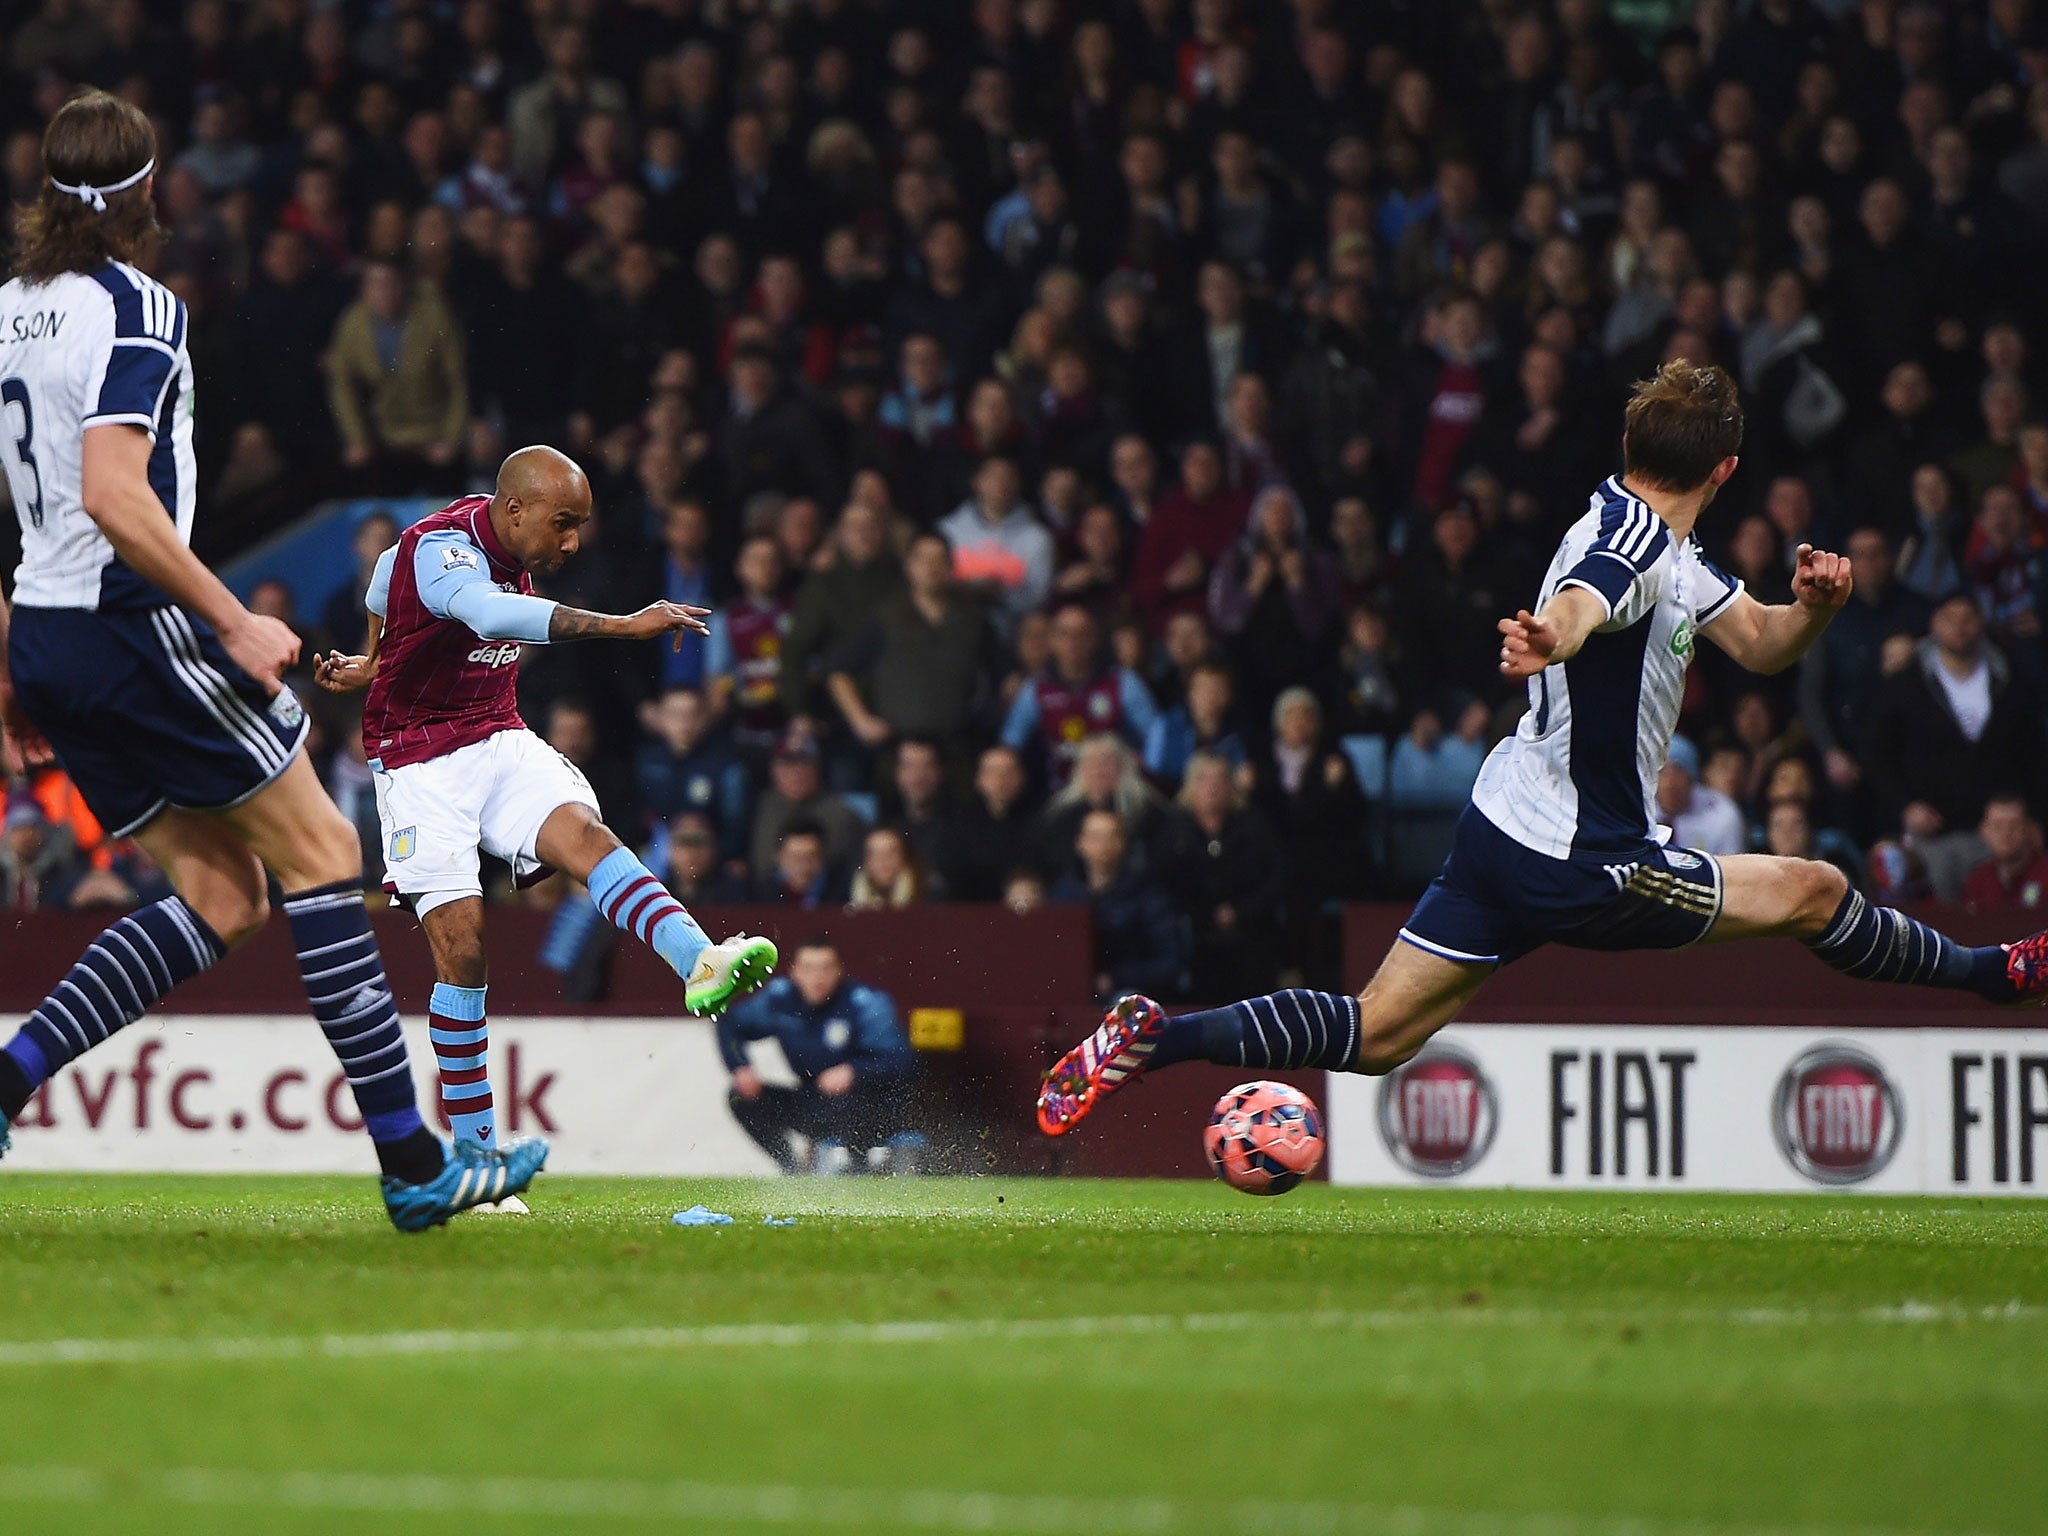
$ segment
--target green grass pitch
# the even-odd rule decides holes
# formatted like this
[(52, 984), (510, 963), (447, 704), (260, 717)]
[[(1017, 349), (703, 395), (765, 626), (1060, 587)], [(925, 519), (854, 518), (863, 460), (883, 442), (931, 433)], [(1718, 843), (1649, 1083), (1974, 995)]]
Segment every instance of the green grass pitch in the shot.
[[(1369, 1533), (1381, 1536), (1788, 1536), (1792, 1533), (2005, 1533), (2048, 1529), (2048, 1210), (2039, 1203), (1311, 1189), (1261, 1202), (1214, 1185), (1008, 1180), (712, 1182), (543, 1179), (529, 1220), (471, 1218), (416, 1239), (388, 1231), (366, 1180), (5, 1176), (0, 1189), (0, 1532), (726, 1532)], [(727, 1229), (673, 1229), (670, 1213), (700, 1200), (737, 1217)]]

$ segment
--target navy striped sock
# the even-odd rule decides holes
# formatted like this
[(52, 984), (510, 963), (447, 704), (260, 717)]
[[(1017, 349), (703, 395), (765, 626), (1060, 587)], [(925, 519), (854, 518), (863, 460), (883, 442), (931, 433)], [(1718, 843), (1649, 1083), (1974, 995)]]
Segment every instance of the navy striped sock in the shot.
[(1300, 989), (1291, 989), (1216, 1009), (1183, 1015), (1170, 1020), (1148, 1063), (1154, 1067), (1197, 1058), (1225, 1065), (1275, 1069), (1314, 1068), (1348, 1071), (1357, 1057), (1360, 1037), (1360, 1009), (1356, 998)]
[[(226, 945), (180, 897), (174, 895), (124, 916), (100, 935), (5, 1048), (29, 1094), (73, 1060), (137, 1018), (173, 987), (208, 968), (226, 953)], [(17, 1115), (23, 1105), (0, 1102), (0, 1114)]]
[(2013, 994), (2001, 946), (1963, 947), (1931, 927), (1891, 908), (1875, 906), (1853, 889), (1848, 892), (1822, 936), (1806, 941), (1807, 947), (1832, 968), (1858, 979), (1972, 991), (1994, 1002), (2008, 1001)]
[(343, 1068), (371, 1139), (380, 1143), (401, 1141), (423, 1130), (409, 1059), (395, 1004), (359, 888), (351, 880), (288, 895), (284, 905), (310, 1006)]

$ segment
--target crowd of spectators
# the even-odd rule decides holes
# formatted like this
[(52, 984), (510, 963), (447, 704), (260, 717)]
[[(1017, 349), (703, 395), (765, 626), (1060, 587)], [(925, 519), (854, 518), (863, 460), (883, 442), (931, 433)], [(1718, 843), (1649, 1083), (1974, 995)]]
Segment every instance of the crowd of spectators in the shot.
[[(508, 446), (555, 442), (591, 471), (599, 516), (551, 594), (613, 611), (661, 596), (719, 606), (711, 640), (640, 656), (588, 646), (528, 654), (528, 718), (593, 778), (612, 824), (648, 838), (658, 866), (688, 900), (1088, 902), (1098, 914), (1104, 986), (1239, 992), (1311, 959), (1328, 902), (1413, 890), (1430, 873), (1483, 755), (1523, 707), (1496, 673), (1494, 619), (1532, 600), (1557, 539), (1618, 460), (1619, 405), (1631, 381), (1673, 356), (1731, 368), (1748, 406), (1743, 466), (1701, 525), (1708, 551), (1764, 601), (1784, 601), (1796, 546), (1815, 541), (1853, 556), (1856, 596), (1800, 669), (1758, 679), (1703, 645), (1659, 807), (1700, 846), (1817, 854), (1884, 894), (2038, 902), (2048, 601), (2048, 348), (2035, 272), (2048, 249), (2048, 12), (2031, 0), (1946, 5), (1885, 0), (1144, 0), (186, 0), (0, 0), (7, 195), (34, 197), (40, 120), (86, 81), (141, 101), (158, 121), (165, 277), (191, 305), (204, 476), (202, 547), (229, 549), (331, 495), (442, 495), (483, 487)], [(347, 720), (323, 719), (330, 783), (374, 838), (374, 808)], [(282, 587), (263, 598), (321, 643), (360, 643), (359, 570), (324, 614), (293, 614)], [(371, 518), (358, 539), (366, 564), (395, 530)]]

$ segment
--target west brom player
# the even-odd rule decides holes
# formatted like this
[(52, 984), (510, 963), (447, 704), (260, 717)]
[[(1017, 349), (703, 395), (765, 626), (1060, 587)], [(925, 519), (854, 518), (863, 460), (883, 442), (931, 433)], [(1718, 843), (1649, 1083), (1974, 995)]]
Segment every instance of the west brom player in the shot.
[(1717, 856), (1666, 845), (1653, 808), (1657, 774), (1667, 755), (1696, 638), (1704, 634), (1747, 670), (1775, 674), (1798, 661), (1849, 596), (1853, 577), (1847, 559), (1800, 545), (1790, 604), (1764, 606), (1701, 554), (1694, 525), (1735, 469), (1744, 424), (1734, 385), (1724, 370), (1674, 362), (1637, 388), (1625, 411), (1624, 473), (1603, 483), (1554, 555), (1536, 609), (1500, 621), (1502, 673), (1528, 679), (1529, 705), (1517, 729), (1488, 756), (1446, 862), (1366, 989), (1356, 999), (1297, 989), (1172, 1019), (1146, 997), (1121, 999), (1098, 1029), (1049, 1071), (1038, 1102), (1039, 1123), (1049, 1135), (1067, 1133), (1103, 1097), (1147, 1069), (1191, 1058), (1259, 1068), (1316, 1067), (1381, 1075), (1411, 1058), (1500, 967), (1548, 942), (1595, 950), (1679, 948), (1697, 942), (1776, 936), (1799, 938), (1826, 964), (1857, 978), (1972, 991), (1995, 1004), (2048, 1001), (2048, 934), (1972, 950), (1904, 914), (1866, 902), (1828, 862), (1758, 855)]
[(316, 677), (331, 692), (367, 689), (363, 743), (373, 771), (386, 857), (386, 883), (410, 904), (426, 931), (437, 971), (431, 1022), (446, 1112), (460, 1139), (489, 1143), (494, 1125), (486, 1058), (486, 962), (478, 850), (505, 859), (521, 881), (558, 869), (587, 885), (594, 903), (610, 921), (650, 945), (685, 981), (685, 1003), (690, 1012), (710, 1016), (766, 980), (777, 958), (771, 941), (739, 935), (716, 945), (599, 818), (598, 804), (584, 775), (523, 725), (515, 696), (521, 645), (595, 638), (644, 639), (706, 630), (707, 610), (662, 601), (622, 617), (586, 612), (534, 596), (532, 572), (554, 572), (575, 552), (592, 507), (589, 483), (577, 464), (549, 447), (528, 447), (513, 453), (501, 467), (493, 496), (467, 496), (410, 527), (375, 567), (367, 599), (371, 620), (367, 654), (319, 657)]
[(500, 1150), (446, 1146), (423, 1125), (393, 999), (362, 902), (357, 836), (324, 793), (303, 749), (307, 720), (280, 676), (297, 659), (298, 640), (284, 624), (249, 613), (187, 549), (194, 513), (193, 400), (185, 305), (135, 267), (160, 238), (153, 211), (154, 132), (142, 111), (95, 91), (59, 109), (42, 140), (44, 188), (23, 222), (14, 278), (0, 288), (0, 447), (24, 541), (0, 673), (0, 713), (10, 768), (57, 759), (111, 836), (136, 838), (163, 869), (177, 893), (128, 915), (105, 931), (0, 1053), (0, 1144), (40, 1084), (261, 927), (268, 915), (265, 868), (278, 878), (310, 1003), (348, 1077), (383, 1170), (382, 1191), (393, 1222), (411, 1231), (526, 1187), (547, 1157), (539, 1140)]

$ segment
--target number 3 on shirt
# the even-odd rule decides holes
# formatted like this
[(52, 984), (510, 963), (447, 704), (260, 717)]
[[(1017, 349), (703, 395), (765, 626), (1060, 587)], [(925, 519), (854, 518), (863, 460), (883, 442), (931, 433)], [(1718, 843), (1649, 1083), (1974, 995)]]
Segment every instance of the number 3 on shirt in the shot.
[[(44, 519), (43, 500), (39, 469), (32, 451), (34, 428), (32, 407), (26, 385), (18, 376), (0, 380), (0, 408), (19, 406), (20, 415), (19, 429), (14, 436), (15, 449), (20, 463), (33, 482), (33, 489), (27, 509), (30, 526), (41, 529)], [(8, 427), (14, 427), (11, 415)]]

